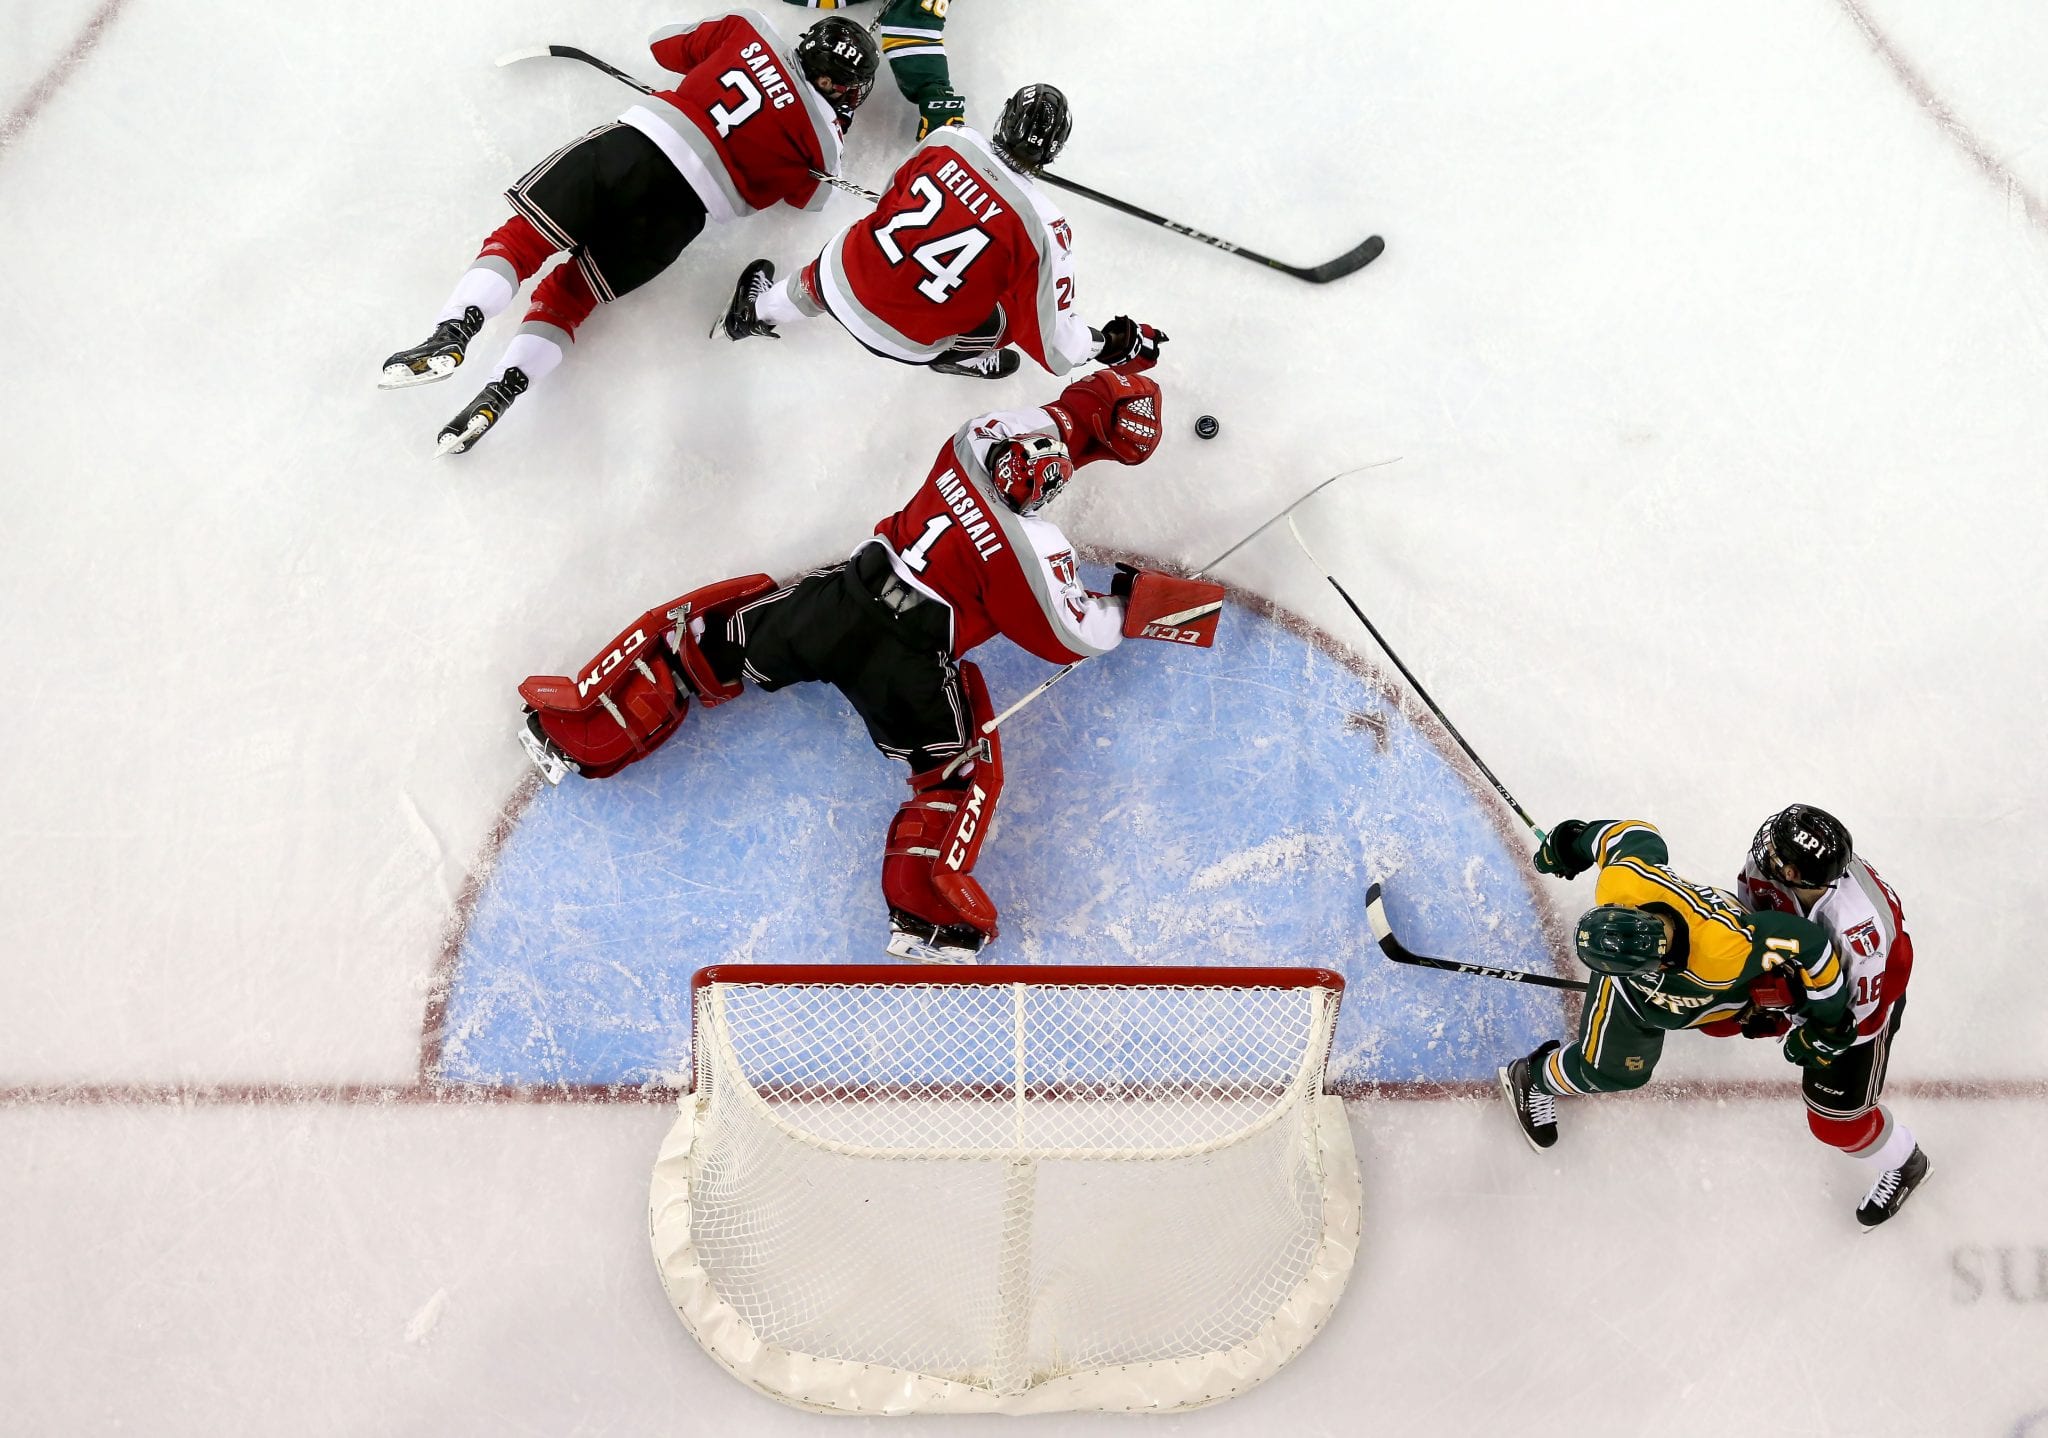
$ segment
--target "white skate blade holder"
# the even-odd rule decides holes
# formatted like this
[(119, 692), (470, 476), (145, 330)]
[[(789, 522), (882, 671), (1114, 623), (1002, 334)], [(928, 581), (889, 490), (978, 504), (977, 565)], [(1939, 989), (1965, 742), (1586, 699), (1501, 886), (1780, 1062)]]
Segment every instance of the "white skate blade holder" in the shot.
[(518, 730), (519, 741), (546, 782), (551, 786), (558, 786), (570, 771), (565, 759), (542, 742), (525, 723)]
[(940, 964), (975, 964), (978, 960), (978, 951), (956, 946), (937, 945), (905, 932), (892, 931), (885, 950), (892, 956), (918, 962)]
[(436, 457), (462, 453), (486, 432), (492, 422), (480, 413), (471, 420), (468, 426), (459, 434), (444, 434), (437, 439)]
[(434, 357), (427, 361), (428, 367), (426, 373), (416, 373), (405, 365), (390, 365), (383, 369), (378, 385), (378, 389), (391, 390), (420, 386), (444, 380), (455, 372), (457, 364), (449, 357)]

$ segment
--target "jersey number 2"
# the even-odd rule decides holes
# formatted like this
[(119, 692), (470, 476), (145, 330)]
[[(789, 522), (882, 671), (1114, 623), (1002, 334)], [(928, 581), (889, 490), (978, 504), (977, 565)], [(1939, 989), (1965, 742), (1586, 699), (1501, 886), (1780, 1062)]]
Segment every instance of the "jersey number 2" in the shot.
[[(988, 234), (971, 226), (932, 240), (908, 253), (929, 275), (916, 288), (934, 303), (943, 303), (965, 278), (966, 271), (990, 242)], [(875, 232), (876, 241), (892, 266), (903, 262), (907, 255), (897, 242), (894, 231), (927, 228), (938, 216), (944, 203), (944, 195), (929, 177), (919, 176), (911, 182), (911, 192), (924, 200), (923, 206), (903, 211)]]

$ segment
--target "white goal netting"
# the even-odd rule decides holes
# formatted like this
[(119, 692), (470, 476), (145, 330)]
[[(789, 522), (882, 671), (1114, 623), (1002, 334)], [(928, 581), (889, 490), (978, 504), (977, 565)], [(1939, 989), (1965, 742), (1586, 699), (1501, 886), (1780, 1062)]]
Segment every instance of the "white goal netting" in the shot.
[(1350, 1268), (1360, 1217), (1355, 1161), (1340, 1101), (1321, 1090), (1342, 981), (1321, 970), (986, 969), (959, 974), (900, 969), (719, 966), (695, 989), (694, 1085), (656, 1163), (650, 1206), (654, 1254), (683, 1321), (711, 1354), (743, 1380), (785, 1401), (838, 1412), (1160, 1410), (1217, 1402), (1269, 1376), (1303, 1347), (1330, 1314)]

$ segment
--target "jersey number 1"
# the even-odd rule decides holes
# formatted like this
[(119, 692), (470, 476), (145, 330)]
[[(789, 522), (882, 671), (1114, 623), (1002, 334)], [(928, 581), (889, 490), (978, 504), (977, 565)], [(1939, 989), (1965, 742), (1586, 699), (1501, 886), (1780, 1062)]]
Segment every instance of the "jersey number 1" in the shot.
[[(929, 274), (916, 288), (934, 303), (943, 303), (962, 282), (969, 267), (990, 242), (988, 235), (978, 228), (971, 226), (928, 242), (908, 254)], [(894, 231), (929, 227), (938, 216), (945, 200), (935, 182), (921, 175), (911, 182), (911, 191), (926, 202), (918, 208), (903, 211), (875, 232), (876, 241), (892, 266), (903, 262), (907, 256), (895, 238)]]

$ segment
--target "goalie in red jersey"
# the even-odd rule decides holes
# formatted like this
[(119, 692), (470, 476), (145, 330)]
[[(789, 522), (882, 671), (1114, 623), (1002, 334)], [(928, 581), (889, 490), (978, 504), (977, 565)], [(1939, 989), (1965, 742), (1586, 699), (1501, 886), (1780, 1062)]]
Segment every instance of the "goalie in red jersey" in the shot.
[(439, 432), (439, 453), (463, 453), (497, 422), (515, 398), (558, 366), (578, 327), (602, 301), (613, 301), (660, 275), (711, 221), (731, 221), (780, 204), (816, 210), (826, 197), (818, 179), (837, 168), (844, 129), (873, 84), (880, 62), (875, 42), (862, 27), (840, 16), (820, 20), (789, 48), (757, 13), (742, 9), (656, 32), (649, 45), (655, 62), (685, 78), (544, 159), (505, 193), (515, 215), (489, 237), (448, 298), (428, 339), (385, 359), (380, 388), (432, 383), (454, 373), (484, 322), (510, 305), (519, 287), (561, 251), (571, 258), (540, 280), (521, 325), (479, 396)]
[(520, 686), (529, 713), (520, 738), (551, 783), (571, 772), (602, 778), (649, 754), (682, 722), (693, 699), (707, 708), (737, 697), (748, 680), (769, 691), (806, 681), (829, 682), (847, 696), (880, 752), (909, 764), (912, 793), (889, 826), (882, 869), (892, 955), (930, 962), (970, 962), (997, 933), (997, 910), (971, 873), (1004, 782), (1000, 735), (987, 728), (993, 709), (978, 667), (961, 657), (998, 633), (1046, 661), (1065, 663), (1103, 654), (1127, 637), (1149, 637), (1206, 647), (1213, 642), (1222, 587), (1121, 565), (1109, 595), (1083, 588), (1070, 542), (1041, 512), (1080, 467), (1105, 458), (1135, 466), (1153, 454), (1161, 435), (1160, 389), (1144, 374), (1113, 369), (1093, 373), (1041, 408), (983, 414), (951, 435), (907, 506), (882, 520), (849, 558), (784, 587), (759, 573), (700, 588), (645, 613), (574, 677), (531, 677)]
[(779, 337), (774, 326), (829, 314), (866, 348), (883, 357), (967, 377), (1000, 379), (1021, 368), (1019, 349), (1055, 376), (1086, 363), (1154, 362), (1167, 335), (1122, 315), (1094, 331), (1076, 308), (1072, 228), (1032, 178), (1060, 153), (1072, 129), (1071, 113), (1060, 89), (1037, 83), (1018, 90), (1005, 105), (992, 139), (962, 125), (935, 129), (898, 169), (871, 213), (827, 242), (817, 259), (778, 286), (769, 260), (754, 260), (742, 273), (721, 326), (729, 338)]

